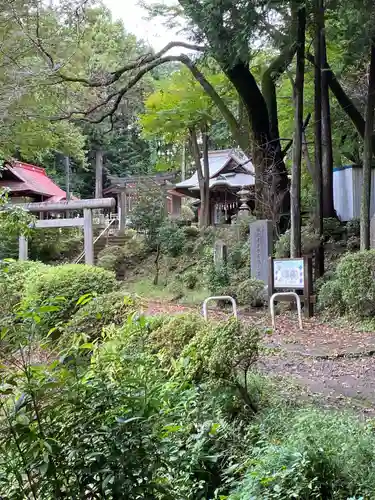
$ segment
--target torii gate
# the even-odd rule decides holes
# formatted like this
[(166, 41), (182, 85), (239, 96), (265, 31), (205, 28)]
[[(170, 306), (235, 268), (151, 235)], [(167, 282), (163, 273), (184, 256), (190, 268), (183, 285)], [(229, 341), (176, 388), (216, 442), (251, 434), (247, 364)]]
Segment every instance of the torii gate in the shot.
[[(102, 198), (98, 199), (88, 199), (57, 202), (53, 203), (47, 202), (36, 202), (17, 205), (33, 213), (50, 212), (64, 212), (83, 209), (83, 217), (73, 218), (51, 219), (41, 219), (36, 221), (34, 227), (38, 229), (43, 228), (83, 227), (84, 233), (84, 244), (85, 264), (90, 265), (94, 264), (93, 220), (92, 213), (92, 209), (101, 209), (114, 207), (116, 203), (114, 198)], [(28, 260), (28, 239), (24, 236), (19, 236), (19, 260)]]

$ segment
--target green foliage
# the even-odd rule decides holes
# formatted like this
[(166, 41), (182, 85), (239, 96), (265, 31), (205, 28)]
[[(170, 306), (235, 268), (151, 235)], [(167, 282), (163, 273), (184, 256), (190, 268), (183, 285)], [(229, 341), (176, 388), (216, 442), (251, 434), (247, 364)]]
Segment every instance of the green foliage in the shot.
[(57, 310), (53, 310), (44, 316), (40, 324), (40, 329), (42, 333), (47, 333), (49, 329), (57, 326), (62, 322), (68, 321), (71, 315), (77, 306), (77, 301), (83, 296), (87, 294), (99, 294), (108, 293), (116, 289), (117, 283), (113, 273), (103, 269), (77, 264), (68, 264), (55, 267), (44, 266), (40, 271), (28, 275), (25, 284), (25, 290), (22, 305), (23, 309), (27, 311), (43, 306), (52, 306)]
[(200, 232), (198, 227), (194, 226), (185, 226), (183, 229), (186, 237), (189, 238), (196, 238), (199, 236)]
[(360, 238), (356, 236), (351, 236), (349, 237), (348, 237), (346, 245), (348, 251), (351, 252), (358, 251), (360, 248)]
[(159, 228), (160, 228), (166, 219), (165, 198), (165, 194), (163, 190), (157, 186), (151, 186), (145, 186), (138, 192), (135, 206), (133, 207), (131, 216), (132, 226), (138, 230), (146, 232), (147, 240), (150, 246), (155, 246), (155, 238)]
[(80, 254), (83, 248), (83, 236), (82, 231), (63, 229), (49, 229), (47, 230), (38, 230), (33, 233), (29, 241), (29, 252), (31, 260), (38, 260), (47, 264), (57, 262), (71, 261)]
[(375, 312), (375, 285), (374, 281), (375, 269), (375, 251), (372, 250), (345, 255), (339, 262), (336, 270), (336, 274), (338, 282), (347, 311), (360, 316), (373, 316)]
[(28, 279), (33, 279), (34, 276), (44, 271), (46, 266), (38, 262), (28, 261), (3, 261), (0, 265), (0, 286), (2, 292), (0, 296), (0, 316), (6, 316), (12, 313), (14, 307), (19, 304), (25, 292), (26, 283)]
[(183, 228), (172, 222), (167, 222), (159, 228), (158, 235), (158, 239), (162, 252), (172, 257), (176, 257), (182, 254), (186, 240), (186, 234)]
[[(218, 111), (213, 102), (187, 68), (183, 68), (174, 72), (160, 82), (156, 91), (148, 97), (145, 103), (145, 111), (141, 118), (141, 124), (145, 136), (161, 138), (167, 143), (184, 142), (189, 128), (197, 126), (203, 122), (210, 123), (219, 119)], [(207, 68), (206, 77), (226, 102), (230, 104), (234, 97), (233, 88), (222, 72), (214, 72)]]
[(375, 251), (371, 250), (368, 251), (345, 254), (339, 261), (331, 279), (324, 283), (319, 292), (319, 305), (321, 309), (325, 309), (337, 313), (348, 313), (360, 318), (371, 317), (375, 314), (375, 288), (373, 278), (375, 270)]
[(339, 315), (345, 313), (345, 305), (343, 301), (342, 292), (340, 284), (336, 279), (332, 279), (325, 282), (321, 287), (319, 291), (318, 298), (318, 308), (321, 310), (327, 310), (331, 313)]
[(179, 357), (183, 349), (195, 335), (202, 335), (207, 326), (201, 315), (190, 313), (192, 314), (184, 314), (163, 318), (161, 324), (153, 323), (152, 332), (150, 336), (150, 340), (153, 348), (166, 358), (168, 362)]
[(264, 290), (265, 286), (263, 282), (254, 278), (249, 278), (237, 284), (236, 291), (236, 297), (237, 301), (240, 305), (253, 306), (255, 307), (263, 305), (265, 300), (265, 292)]
[(324, 218), (323, 221), (323, 235), (326, 240), (331, 239), (336, 240), (340, 240), (345, 230), (345, 229), (339, 220), (335, 218)]
[(214, 295), (233, 295), (229, 292), (230, 282), (230, 277), (228, 271), (228, 267), (225, 265), (216, 265), (212, 262), (213, 263), (209, 263), (206, 269), (206, 279), (208, 288), (210, 292)]
[(353, 417), (340, 414), (323, 414), (319, 411), (303, 410), (293, 415), (285, 415), (282, 421), (276, 411), (263, 427), (253, 458), (253, 464), (236, 492), (228, 497), (232, 500), (259, 499), (314, 498), (346, 500), (350, 498), (371, 498), (374, 493), (374, 468), (368, 465), (373, 461), (373, 433), (371, 427), (360, 423)]
[(124, 263), (125, 257), (125, 252), (123, 248), (119, 246), (114, 245), (108, 246), (102, 249), (98, 254), (97, 265), (107, 270), (116, 272), (117, 274), (121, 267)]
[(256, 217), (250, 214), (247, 214), (249, 215), (239, 217), (235, 224), (239, 231), (240, 239), (243, 240), (249, 239), (248, 238), (250, 234), (250, 225), (251, 223), (256, 221)]
[(192, 222), (194, 219), (194, 213), (192, 209), (187, 205), (182, 205), (181, 208), (181, 213), (179, 217), (183, 220), (187, 222)]
[(355, 237), (359, 238), (360, 236), (360, 219), (358, 218), (354, 218), (347, 222), (346, 227), (348, 237)]
[(199, 280), (199, 277), (196, 271), (191, 270), (183, 274), (182, 278), (183, 282), (186, 287), (186, 288), (191, 289), (191, 290), (195, 288)]
[(101, 338), (103, 327), (110, 325), (121, 326), (127, 319), (132, 314), (138, 311), (140, 304), (138, 299), (129, 295), (122, 291), (116, 291), (109, 293), (105, 293), (101, 295), (87, 297), (87, 302), (75, 312), (65, 327), (63, 339), (64, 343), (68, 343), (70, 338), (76, 334), (84, 336), (85, 340), (93, 341)]
[[(319, 238), (314, 228), (310, 224), (306, 226), (303, 226), (301, 231), (302, 247), (302, 251), (303, 255), (307, 255), (312, 253), (319, 245)], [(285, 258), (290, 257), (290, 230), (287, 230), (278, 240), (275, 244), (275, 257), (280, 258)]]

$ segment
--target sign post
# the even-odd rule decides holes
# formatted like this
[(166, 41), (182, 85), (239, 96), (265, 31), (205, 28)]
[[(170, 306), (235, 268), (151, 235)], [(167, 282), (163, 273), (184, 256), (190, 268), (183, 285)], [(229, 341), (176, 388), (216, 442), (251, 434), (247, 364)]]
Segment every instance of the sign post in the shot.
[(310, 257), (290, 259), (275, 259), (271, 257), (269, 260), (269, 298), (276, 292), (284, 300), (290, 300), (289, 296), (282, 297), (283, 291), (287, 292), (299, 290), (303, 292), (304, 312), (305, 317), (309, 317), (313, 316), (312, 277), (312, 261)]

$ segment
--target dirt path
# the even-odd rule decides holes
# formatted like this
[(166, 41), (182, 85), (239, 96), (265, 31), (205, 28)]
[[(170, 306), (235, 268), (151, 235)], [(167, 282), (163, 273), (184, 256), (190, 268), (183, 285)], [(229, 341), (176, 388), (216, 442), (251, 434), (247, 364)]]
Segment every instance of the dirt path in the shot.
[[(274, 333), (270, 328), (270, 318), (267, 311), (261, 311), (251, 315), (240, 313), (240, 317), (243, 321), (264, 327), (265, 331), (262, 353), (259, 362), (259, 369), (263, 372), (289, 382), (296, 383), (299, 388), (294, 391), (296, 397), (303, 397), (316, 400), (325, 406), (344, 407), (352, 407), (366, 414), (375, 415), (375, 332), (359, 332), (350, 327), (344, 328), (332, 327), (315, 318), (304, 320), (304, 331), (299, 331), (296, 314), (277, 316), (277, 329)], [(147, 313), (152, 314), (162, 313), (175, 314), (187, 311), (196, 311), (200, 309), (160, 302), (149, 302)], [(227, 317), (220, 311), (210, 310), (210, 316), (218, 319)]]

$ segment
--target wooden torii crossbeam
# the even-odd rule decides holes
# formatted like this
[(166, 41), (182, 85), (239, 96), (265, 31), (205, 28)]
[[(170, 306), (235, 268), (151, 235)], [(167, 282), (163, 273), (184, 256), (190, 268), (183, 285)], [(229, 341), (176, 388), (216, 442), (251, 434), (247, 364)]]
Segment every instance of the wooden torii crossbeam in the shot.
[[(37, 220), (34, 226), (36, 228), (52, 228), (75, 227), (83, 227), (84, 231), (84, 242), (85, 264), (90, 265), (94, 264), (93, 224), (92, 209), (101, 209), (114, 207), (116, 203), (114, 198), (102, 198), (98, 199), (89, 199), (55, 202), (57, 203), (41, 202), (28, 203), (17, 205), (20, 207), (33, 213), (48, 212), (64, 212), (83, 209), (83, 217), (55, 219)], [(19, 260), (28, 260), (28, 242), (26, 237), (21, 235), (19, 238)]]

